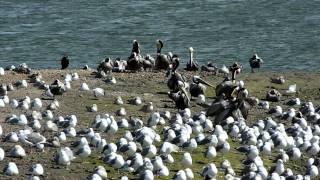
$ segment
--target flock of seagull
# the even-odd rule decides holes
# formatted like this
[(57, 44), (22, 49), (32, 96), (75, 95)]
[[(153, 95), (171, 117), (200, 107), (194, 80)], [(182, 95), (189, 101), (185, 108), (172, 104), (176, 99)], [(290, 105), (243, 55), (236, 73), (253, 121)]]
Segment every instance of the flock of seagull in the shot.
[[(11, 84), (1, 84), (0, 91), (0, 109), (8, 106), (13, 109), (21, 109), (26, 112), (19, 115), (11, 114), (1, 124), (5, 123), (16, 125), (20, 130), (5, 133), (0, 125), (0, 135), (3, 141), (15, 145), (10, 149), (0, 149), (0, 162), (9, 157), (18, 158), (25, 158), (27, 154), (24, 148), (28, 147), (40, 152), (53, 147), (57, 149), (53, 160), (57, 165), (68, 168), (74, 160), (88, 157), (95, 153), (100, 154), (105, 165), (96, 167), (87, 178), (91, 180), (108, 179), (108, 174), (104, 166), (109, 166), (120, 172), (132, 173), (140, 179), (151, 180), (157, 177), (168, 177), (171, 172), (167, 165), (178, 161), (181, 165), (181, 169), (174, 174), (173, 179), (178, 180), (188, 180), (196, 178), (194, 173), (199, 173), (205, 179), (216, 179), (220, 170), (222, 177), (227, 180), (238, 179), (310, 179), (318, 177), (320, 164), (319, 154), (320, 132), (319, 122), (320, 118), (320, 108), (315, 108), (312, 102), (301, 102), (299, 98), (292, 98), (286, 103), (292, 108), (285, 110), (280, 106), (270, 107), (269, 101), (280, 101), (281, 94), (274, 88), (267, 93), (266, 102), (250, 96), (243, 81), (237, 79), (235, 75), (241, 73), (241, 66), (235, 63), (228, 68), (224, 67), (219, 72), (225, 75), (225, 79), (215, 87), (216, 97), (212, 103), (206, 103), (205, 92), (207, 87), (215, 88), (198, 76), (193, 76), (191, 84), (179, 71), (179, 55), (167, 55), (161, 54), (162, 40), (157, 40), (157, 56), (154, 60), (151, 56), (142, 57), (138, 42), (134, 40), (131, 54), (127, 61), (106, 59), (97, 67), (96, 77), (103, 78), (106, 82), (116, 85), (116, 81), (111, 72), (129, 70), (137, 71), (150, 68), (160, 70), (166, 70), (167, 84), (169, 90), (168, 97), (175, 103), (177, 111), (155, 112), (152, 101), (143, 106), (143, 110), (151, 115), (146, 121), (135, 117), (126, 118), (127, 112), (122, 106), (124, 102), (120, 96), (113, 102), (121, 107), (115, 114), (108, 113), (96, 115), (89, 127), (79, 128), (77, 115), (59, 116), (54, 112), (60, 107), (60, 102), (55, 97), (68, 92), (73, 82), (80, 81), (78, 73), (67, 74), (63, 81), (57, 79), (51, 84), (47, 84), (42, 78), (41, 74), (30, 74), (30, 81), (20, 80)], [(204, 165), (201, 172), (193, 172), (192, 167), (193, 163), (192, 152), (201, 146), (206, 149), (203, 156), (211, 161), (219, 155), (228, 154), (231, 148), (230, 139), (237, 141), (241, 144), (236, 150), (246, 155), (246, 159), (240, 162), (244, 167), (241, 173), (237, 174), (229, 160), (225, 159), (219, 165), (212, 162)], [(32, 99), (27, 96), (21, 99), (10, 98), (10, 91), (14, 91), (18, 88), (29, 88), (30, 83), (43, 90), (42, 96), (53, 98), (49, 105), (45, 107), (40, 97)], [(267, 110), (270, 116), (259, 120), (250, 125), (246, 122), (250, 109), (254, 106)], [(299, 160), (302, 156), (307, 157), (306, 172), (300, 174), (285, 166), (289, 160)], [(86, 82), (82, 82), (79, 88), (79, 92), (92, 92), (92, 96), (99, 98), (105, 96), (105, 89), (98, 87), (91, 88)], [(41, 164), (32, 164), (30, 168), (29, 179), (36, 180), (46, 175), (45, 170)], [(15, 162), (8, 162), (2, 173), (8, 176), (19, 176), (19, 168)], [(272, 155), (274, 152), (279, 154), (273, 168), (267, 169), (260, 155)], [(17, 67), (11, 66), (6, 70), (11, 70), (21, 73), (29, 73), (33, 72), (25, 63)], [(189, 48), (190, 59), (185, 70), (198, 70), (200, 66), (192, 59), (193, 48)], [(196, 103), (204, 107), (204, 111), (192, 114), (190, 103), (194, 96)], [(255, 54), (250, 60), (253, 69), (259, 67), (262, 60)], [(115, 137), (121, 128), (125, 131), (123, 135), (114, 141), (102, 137)], [(68, 56), (61, 59), (62, 69), (67, 68), (69, 63)], [(136, 97), (129, 102), (135, 105), (142, 105), (141, 97)], [(296, 85), (291, 85), (286, 93), (292, 94), (296, 93)], [(87, 109), (92, 112), (98, 112), (98, 105), (94, 104)], [(64, 142), (72, 138), (76, 139), (69, 146), (64, 146)], [(284, 78), (280, 77), (271, 81), (278, 83), (284, 83)], [(179, 160), (172, 155), (177, 152), (183, 152)], [(0, 77), (6, 75), (6, 71), (0, 67)], [(201, 69), (216, 69), (213, 65)], [(126, 176), (122, 176), (121, 180), (130, 179)], [(117, 120), (118, 115), (121, 119)]]

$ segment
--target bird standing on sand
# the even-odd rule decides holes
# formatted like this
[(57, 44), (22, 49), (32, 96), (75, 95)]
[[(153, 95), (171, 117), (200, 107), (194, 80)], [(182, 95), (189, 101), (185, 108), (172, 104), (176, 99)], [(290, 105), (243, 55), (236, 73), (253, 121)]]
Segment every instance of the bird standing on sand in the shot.
[(68, 68), (69, 64), (69, 57), (65, 55), (65, 56), (62, 57), (61, 62), (61, 69), (64, 69)]
[(161, 40), (157, 40), (156, 42), (157, 50), (157, 56), (155, 62), (155, 69), (161, 70), (165, 70), (169, 68), (169, 66), (172, 62), (170, 61), (172, 60), (171, 55), (169, 55), (161, 54), (161, 49), (162, 49), (164, 44), (163, 43)]
[(138, 55), (140, 55), (140, 49), (139, 44), (137, 40), (133, 40), (133, 44), (131, 54), (136, 53)]
[(167, 85), (169, 89), (173, 92), (175, 92), (179, 91), (178, 82), (179, 81), (180, 81), (186, 84), (186, 79), (183, 75), (178, 72), (177, 71), (178, 68), (180, 63), (179, 56), (177, 55), (173, 55), (173, 66), (171, 70), (170, 68), (166, 76), (167, 78)]
[(240, 65), (236, 62), (234, 62), (233, 65), (230, 66), (229, 69), (231, 71), (232, 75), (232, 81), (234, 82), (236, 78), (236, 74), (239, 74), (241, 71), (242, 66)]
[(190, 57), (189, 61), (186, 66), (185, 70), (190, 71), (197, 71), (199, 68), (199, 66), (197, 62), (193, 60), (193, 53), (194, 49), (191, 47), (188, 49), (189, 51), (190, 56), (189, 59)]
[(253, 57), (251, 57), (249, 61), (251, 69), (251, 72), (254, 73), (254, 69), (260, 69), (261, 63), (263, 63), (263, 61), (260, 57), (259, 58), (257, 54), (254, 54)]

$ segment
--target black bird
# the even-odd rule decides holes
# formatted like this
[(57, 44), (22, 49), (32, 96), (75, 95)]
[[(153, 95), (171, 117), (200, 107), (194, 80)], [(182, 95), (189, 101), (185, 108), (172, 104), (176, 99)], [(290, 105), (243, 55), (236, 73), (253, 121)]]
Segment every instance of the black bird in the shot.
[(197, 62), (193, 60), (193, 51), (194, 51), (192, 47), (190, 47), (189, 50), (190, 57), (188, 58), (190, 58), (189, 61), (186, 66), (185, 70), (190, 71), (197, 71), (199, 68), (199, 66)]
[(257, 54), (254, 54), (253, 57), (250, 58), (249, 61), (251, 68), (251, 72), (254, 73), (254, 69), (259, 69), (261, 65), (263, 62), (263, 61), (260, 57), (259, 58)]
[(202, 79), (198, 76), (193, 76), (193, 82), (191, 83), (189, 91), (190, 91), (191, 97), (197, 97), (201, 94), (205, 94), (206, 88), (205, 84), (206, 85), (212, 87), (213, 87), (212, 85)]
[(167, 70), (172, 62), (172, 59), (171, 54), (167, 55), (163, 54), (161, 54), (161, 50), (163, 47), (163, 42), (161, 40), (157, 40), (156, 44), (157, 46), (157, 56), (155, 62), (155, 69), (160, 70)]
[(61, 69), (65, 69), (68, 68), (69, 64), (69, 57), (67, 56), (63, 56), (61, 60)]

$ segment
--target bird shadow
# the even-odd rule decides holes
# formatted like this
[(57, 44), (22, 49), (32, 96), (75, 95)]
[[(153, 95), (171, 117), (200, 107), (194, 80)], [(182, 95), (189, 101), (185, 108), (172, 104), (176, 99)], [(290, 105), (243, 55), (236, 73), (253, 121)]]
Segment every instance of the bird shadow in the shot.
[(201, 161), (197, 161), (198, 164), (206, 164), (206, 163)]
[(171, 103), (173, 101), (169, 100), (160, 100), (161, 102), (166, 103)]
[(203, 108), (209, 108), (211, 106), (208, 104), (199, 104), (197, 105)]
[(54, 98), (41, 97), (41, 100), (54, 100)]
[(168, 95), (167, 94), (169, 93), (165, 92), (156, 92), (156, 94)]

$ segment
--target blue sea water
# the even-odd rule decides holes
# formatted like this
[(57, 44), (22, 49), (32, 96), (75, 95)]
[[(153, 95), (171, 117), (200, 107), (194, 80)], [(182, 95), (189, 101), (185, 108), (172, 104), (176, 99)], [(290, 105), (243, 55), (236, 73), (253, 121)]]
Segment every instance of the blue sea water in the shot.
[(98, 0), (85, 1), (81, 0), (0, 0), (0, 66), (25, 62), (33, 68), (59, 68), (60, 59), (62, 55), (67, 54), (71, 57), (71, 68), (81, 67), (85, 64), (95, 67), (100, 60), (107, 56), (114, 58), (119, 57), (126, 59), (130, 53), (132, 40), (136, 39), (140, 43), (142, 53), (156, 54), (155, 40), (160, 39), (164, 41), (163, 53), (170, 52), (179, 54), (185, 63), (188, 58), (188, 47), (192, 46), (195, 51), (195, 57), (200, 64), (212, 61), (220, 66), (224, 64), (229, 65), (235, 60), (248, 67), (248, 60), (255, 51), (264, 61), (263, 68), (267, 70), (317, 70), (320, 66), (320, 0), (314, 0), (186, 0), (182, 1), (162, 0), (151, 1), (147, 0), (128, 1), (110, 0), (106, 1)]

